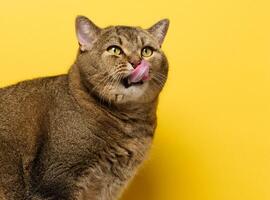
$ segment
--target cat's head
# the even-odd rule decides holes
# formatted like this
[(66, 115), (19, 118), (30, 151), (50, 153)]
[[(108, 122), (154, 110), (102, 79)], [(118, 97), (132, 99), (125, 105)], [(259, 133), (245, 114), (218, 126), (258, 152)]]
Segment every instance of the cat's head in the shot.
[(79, 68), (82, 78), (88, 89), (102, 100), (116, 104), (139, 102), (144, 103), (150, 102), (157, 98), (167, 79), (168, 67), (167, 59), (161, 49), (161, 46), (169, 26), (169, 21), (166, 19), (160, 21), (148, 29), (143, 29), (139, 27), (117, 26), (112, 26), (102, 29), (97, 26), (87, 18), (79, 15), (76, 20), (76, 33), (80, 47), (80, 51), (77, 58), (76, 63)]

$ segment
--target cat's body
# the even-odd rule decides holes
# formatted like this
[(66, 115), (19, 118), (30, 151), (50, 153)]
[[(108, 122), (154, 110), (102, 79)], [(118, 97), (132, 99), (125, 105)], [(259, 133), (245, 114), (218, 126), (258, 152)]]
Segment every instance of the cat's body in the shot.
[[(156, 124), (156, 110), (158, 95), (153, 95), (149, 98), (138, 99), (136, 103), (129, 100), (119, 104), (124, 97), (120, 94), (113, 94), (113, 99), (92, 91), (94, 86), (85, 82), (85, 73), (80, 70), (85, 62), (84, 58), (79, 58), (72, 67), (67, 75), (36, 79), (19, 83), (15, 85), (0, 89), (0, 199), (16, 200), (113, 200), (117, 198), (128, 181), (134, 174), (146, 155), (151, 145)], [(133, 88), (142, 86), (129, 86)]]

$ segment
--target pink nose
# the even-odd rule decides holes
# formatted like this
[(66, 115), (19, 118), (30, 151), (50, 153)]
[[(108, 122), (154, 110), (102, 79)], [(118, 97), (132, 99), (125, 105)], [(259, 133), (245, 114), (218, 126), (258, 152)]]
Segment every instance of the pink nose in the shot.
[(134, 69), (141, 64), (141, 60), (130, 60), (130, 63)]

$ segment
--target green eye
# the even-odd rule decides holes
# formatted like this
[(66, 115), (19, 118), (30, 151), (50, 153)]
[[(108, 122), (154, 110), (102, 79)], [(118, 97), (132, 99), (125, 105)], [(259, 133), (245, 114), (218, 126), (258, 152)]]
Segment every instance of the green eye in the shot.
[(120, 55), (122, 53), (122, 49), (120, 47), (116, 46), (111, 46), (109, 47), (108, 47), (107, 51), (114, 55)]
[(153, 49), (150, 47), (144, 47), (141, 52), (141, 55), (144, 57), (150, 57), (153, 53)]

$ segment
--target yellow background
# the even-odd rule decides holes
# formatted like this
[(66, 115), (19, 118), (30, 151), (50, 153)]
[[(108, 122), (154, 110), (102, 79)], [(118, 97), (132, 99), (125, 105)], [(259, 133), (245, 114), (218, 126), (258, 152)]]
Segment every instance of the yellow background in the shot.
[(266, 0), (164, 0), (111, 1), (75, 0), (22, 0), (6, 1), (0, 0), (0, 85), (4, 86), (22, 80), (42, 76), (65, 73), (74, 60), (78, 48), (74, 32), (74, 19), (77, 14), (86, 15), (102, 27), (113, 24), (138, 25), (148, 27), (158, 20), (165, 17), (172, 21), (164, 46), (170, 62), (169, 80), (161, 96), (159, 108), (159, 123), (151, 156), (125, 194), (123, 200), (270, 200), (270, 194), (270, 10), (270, 3)]

